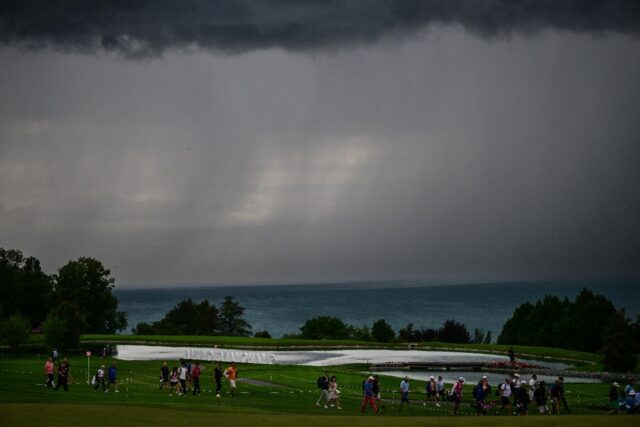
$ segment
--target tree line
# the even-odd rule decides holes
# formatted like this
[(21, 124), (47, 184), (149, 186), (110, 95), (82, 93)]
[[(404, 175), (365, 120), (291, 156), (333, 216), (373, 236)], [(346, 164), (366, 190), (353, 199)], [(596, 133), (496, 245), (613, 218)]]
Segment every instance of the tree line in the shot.
[(518, 307), (504, 325), (497, 344), (544, 346), (599, 353), (603, 356), (604, 369), (613, 372), (630, 372), (637, 364), (637, 355), (640, 351), (640, 315), (634, 323), (626, 314), (625, 310), (616, 308), (612, 302), (603, 295), (597, 295), (584, 287), (573, 302), (567, 298), (561, 299), (555, 296), (547, 296), (533, 304), (526, 302)]
[(308, 320), (301, 326), (299, 334), (286, 335), (285, 338), (326, 339), (351, 339), (384, 343), (399, 342), (415, 342), (436, 341), (454, 343), (491, 343), (491, 331), (486, 333), (481, 329), (475, 329), (473, 336), (465, 325), (453, 319), (447, 319), (439, 329), (423, 328), (415, 329), (411, 322), (396, 333), (388, 322), (384, 319), (377, 320), (370, 326), (364, 325), (359, 327), (346, 324), (340, 319), (332, 316), (319, 316)]
[(127, 327), (126, 313), (117, 310), (118, 302), (112, 292), (115, 280), (110, 276), (110, 270), (106, 269), (98, 259), (87, 257), (81, 257), (76, 260), (71, 260), (59, 268), (55, 274), (47, 274), (43, 272), (39, 260), (31, 256), (26, 258), (20, 250), (0, 248), (0, 294), (4, 296), (0, 300), (0, 331), (5, 341), (14, 349), (26, 340), (26, 335), (29, 330), (44, 331), (46, 345), (51, 347), (56, 346), (60, 348), (76, 348), (82, 333), (113, 333)]
[(206, 299), (198, 303), (190, 299), (179, 302), (160, 320), (150, 324), (145, 322), (138, 324), (133, 330), (133, 334), (144, 335), (192, 335), (251, 336), (251, 325), (242, 317), (245, 309), (230, 296), (226, 296), (218, 309)]

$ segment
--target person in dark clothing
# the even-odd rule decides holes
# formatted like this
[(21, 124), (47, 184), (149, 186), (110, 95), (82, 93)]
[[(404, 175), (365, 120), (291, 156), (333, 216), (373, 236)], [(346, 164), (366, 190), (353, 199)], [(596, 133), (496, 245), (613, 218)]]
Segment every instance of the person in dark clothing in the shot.
[(515, 388), (514, 389), (514, 400), (516, 408), (515, 409), (514, 414), (528, 415), (528, 406), (530, 402), (530, 398), (528, 393), (526, 389), (526, 381), (521, 381), (520, 386)]
[(539, 410), (540, 415), (549, 415), (547, 404), (547, 397), (546, 383), (542, 380), (538, 385), (534, 392), (534, 400)]
[(65, 392), (69, 391), (68, 390), (68, 385), (69, 371), (70, 371), (67, 357), (64, 357), (63, 361), (59, 364), (58, 369), (58, 382), (55, 388), (56, 391), (62, 386)]
[(170, 373), (167, 362), (164, 362), (160, 370), (160, 387), (158, 388), (163, 389), (168, 383), (169, 385), (169, 377)]
[(564, 383), (564, 379), (561, 375), (560, 377), (558, 377), (559, 382), (558, 383), (558, 388), (559, 396), (563, 404), (566, 411), (570, 412), (567, 401), (565, 395)]
[(220, 392), (221, 394), (221, 387), (223, 372), (220, 361), (219, 363), (218, 361), (215, 366), (214, 373), (214, 378), (216, 385), (216, 398), (220, 398), (221, 397)]
[(617, 382), (613, 382), (611, 386), (609, 394), (610, 404), (610, 409), (609, 414), (614, 414), (618, 412), (620, 405), (620, 398), (619, 385)]
[(373, 397), (373, 398), (375, 402), (378, 406), (378, 411), (380, 411), (383, 407), (382, 405), (381, 407), (380, 390), (380, 385), (379, 378), (376, 374), (372, 377), (374, 378), (372, 387)]
[(486, 402), (486, 395), (484, 387), (484, 380), (480, 380), (474, 387), (472, 391), (473, 396), (475, 401), (473, 405), (474, 409), (482, 416), (487, 415)]
[(330, 382), (329, 377), (327, 372), (325, 372), (324, 375), (320, 376), (317, 381), (317, 385), (321, 393), (316, 403), (316, 406), (321, 406), (321, 401), (324, 399), (325, 403), (324, 407), (326, 408), (329, 400), (329, 386)]

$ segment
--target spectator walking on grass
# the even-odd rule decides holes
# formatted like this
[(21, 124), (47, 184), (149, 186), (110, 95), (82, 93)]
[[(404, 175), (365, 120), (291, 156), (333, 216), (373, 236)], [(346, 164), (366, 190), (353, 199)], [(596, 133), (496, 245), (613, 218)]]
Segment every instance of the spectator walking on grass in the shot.
[(329, 399), (329, 392), (330, 380), (327, 372), (325, 370), (324, 374), (319, 377), (317, 381), (317, 386), (320, 391), (320, 395), (316, 402), (316, 406), (321, 406), (322, 399), (324, 402), (324, 406), (326, 409)]
[(220, 393), (221, 393), (222, 380), (223, 374), (222, 368), (220, 362), (217, 362), (215, 366), (214, 373), (214, 380), (216, 384), (216, 398), (220, 398), (221, 397)]
[(620, 406), (620, 400), (619, 385), (617, 382), (613, 382), (609, 391), (610, 409), (609, 414), (616, 414)]
[(440, 406), (441, 405), (438, 403), (438, 399), (444, 402), (446, 401), (445, 392), (445, 385), (442, 376), (438, 376), (438, 379), (436, 383), (436, 389), (437, 393), (436, 398), (436, 406)]
[(486, 415), (489, 409), (490, 409), (494, 406), (486, 402), (486, 397), (490, 394), (491, 388), (489, 384), (487, 376), (483, 376), (481, 379), (471, 392), (475, 400), (474, 406), (479, 415)]
[(500, 385), (499, 393), (501, 404), (500, 408), (496, 411), (496, 415), (500, 415), (503, 408), (508, 408), (508, 412), (511, 412), (512, 407), (510, 399), (512, 392), (512, 385), (511, 379), (507, 377), (504, 383)]
[(380, 383), (378, 375), (373, 375), (374, 380), (373, 381), (372, 389), (373, 393), (373, 398), (377, 406), (379, 411), (383, 409), (383, 406), (381, 402), (380, 389)]
[(70, 368), (67, 357), (64, 357), (62, 361), (58, 366), (58, 382), (56, 386), (55, 385), (55, 390), (57, 390), (62, 386), (65, 392), (69, 391), (68, 390), (68, 381), (70, 374)]
[(94, 393), (98, 389), (101, 384), (103, 392), (106, 392), (105, 381), (105, 365), (101, 365), (101, 366), (97, 371), (95, 378)]
[(549, 410), (547, 405), (548, 393), (547, 395), (546, 382), (542, 381), (538, 383), (538, 384), (534, 392), (534, 400), (538, 408), (540, 415), (549, 415)]
[(45, 362), (44, 371), (46, 378), (47, 376), (47, 382), (46, 380), (45, 386), (52, 388), (55, 386), (54, 381), (54, 372), (55, 366), (52, 357), (49, 357), (47, 361)]
[(538, 385), (538, 381), (536, 373), (535, 375), (534, 373), (529, 381), (529, 396), (531, 401), (535, 400), (534, 399), (534, 394), (536, 389)]
[(409, 399), (408, 398), (410, 390), (410, 380), (408, 376), (405, 376), (403, 380), (401, 381), (399, 389), (400, 389), (401, 399), (399, 407), (399, 411), (403, 410), (402, 409), (403, 404), (410, 405)]
[(192, 388), (193, 383), (192, 374), (192, 365), (191, 360), (188, 360), (185, 365), (187, 369), (187, 385), (186, 392), (190, 391)]
[(560, 380), (556, 379), (553, 384), (549, 387), (549, 396), (551, 400), (551, 414), (560, 414), (560, 405), (561, 401), (560, 392), (560, 388), (559, 386)]
[(516, 407), (513, 415), (519, 414), (524, 415), (528, 415), (528, 406), (530, 402), (530, 398), (528, 392), (526, 388), (527, 386), (526, 381), (522, 380), (520, 383), (520, 386), (514, 389), (514, 402)]
[(225, 370), (225, 377), (228, 379), (230, 388), (230, 394), (233, 398), (235, 396), (238, 371), (236, 367), (235, 363), (232, 362), (229, 367)]
[(166, 363), (165, 361), (160, 369), (160, 387), (158, 388), (162, 389), (169, 384), (169, 378), (170, 374), (167, 362)]
[(559, 378), (558, 376), (558, 383), (559, 393), (560, 399), (563, 404), (565, 409), (567, 412), (571, 412), (568, 406), (568, 403), (566, 399), (564, 385), (564, 377), (560, 376)]
[(374, 412), (374, 413), (378, 413), (378, 408), (376, 404), (376, 400), (374, 394), (373, 385), (375, 380), (373, 376), (369, 376), (363, 383), (363, 398), (361, 406), (361, 412), (365, 414), (367, 403), (370, 405)]
[(193, 395), (200, 395), (201, 393), (200, 382), (201, 370), (200, 366), (198, 362), (196, 362), (194, 367), (193, 365), (192, 369), (191, 374), (193, 385)]
[(430, 380), (426, 383), (425, 388), (426, 395), (422, 406), (426, 406), (427, 403), (432, 396), (437, 404), (437, 394), (435, 377), (434, 376), (430, 376)]
[(186, 394), (187, 390), (187, 371), (186, 362), (182, 360), (181, 366), (178, 372), (179, 376), (180, 390), (179, 395), (185, 396), (184, 395)]
[(172, 392), (177, 392), (179, 396), (181, 394), (181, 390), (179, 382), (179, 371), (178, 367), (174, 366), (172, 370), (171, 376), (170, 379), (170, 397)]
[(454, 403), (454, 407), (452, 413), (454, 415), (458, 415), (458, 410), (463, 398), (463, 389), (465, 381), (464, 377), (460, 377), (453, 385), (451, 392), (452, 398)]
[(333, 406), (334, 402), (338, 410), (342, 409), (340, 405), (340, 391), (337, 384), (337, 376), (332, 376), (329, 386), (329, 390), (328, 405)]
[(117, 363), (113, 362), (108, 370), (108, 378), (107, 393), (111, 389), (111, 385), (113, 385), (114, 390), (116, 393), (120, 393), (117, 387), (117, 371), (116, 364)]

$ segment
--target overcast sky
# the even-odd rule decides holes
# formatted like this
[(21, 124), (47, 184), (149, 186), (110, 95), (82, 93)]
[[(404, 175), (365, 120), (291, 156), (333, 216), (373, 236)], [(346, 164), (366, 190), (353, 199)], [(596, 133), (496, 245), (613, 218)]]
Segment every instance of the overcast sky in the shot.
[(537, 2), (544, 7), (512, 8), (494, 2), (426, 2), (425, 10), (398, 11), (396, 2), (330, 2), (322, 7), (313, 2), (198, 2), (195, 12), (168, 6), (190, 2), (138, 2), (139, 10), (70, 10), (60, 20), (44, 1), (35, 12), (20, 6), (0, 17), (0, 244), (39, 258), (49, 273), (78, 256), (95, 256), (108, 267), (122, 287), (173, 284), (310, 282), (363, 279), (418, 278), (436, 282), (576, 278), (640, 278), (640, 49), (638, 5), (634, 2)]

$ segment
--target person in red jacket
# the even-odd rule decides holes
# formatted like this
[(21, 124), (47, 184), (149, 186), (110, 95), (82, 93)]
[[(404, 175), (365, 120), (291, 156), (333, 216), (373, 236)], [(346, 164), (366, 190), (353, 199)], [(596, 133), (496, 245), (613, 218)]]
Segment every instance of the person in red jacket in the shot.
[(193, 395), (200, 395), (201, 393), (200, 383), (201, 369), (198, 362), (196, 362), (194, 367), (192, 367), (191, 374), (193, 385)]

